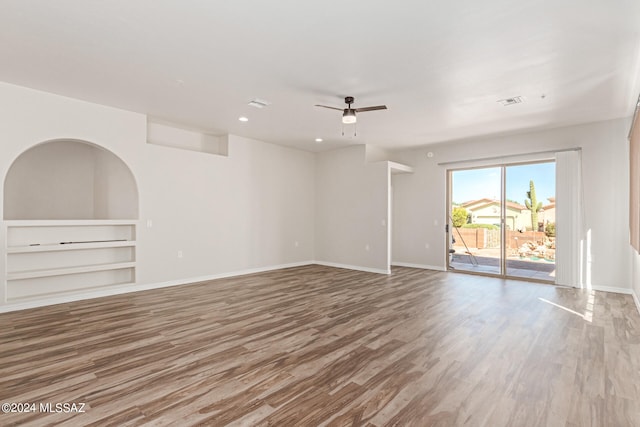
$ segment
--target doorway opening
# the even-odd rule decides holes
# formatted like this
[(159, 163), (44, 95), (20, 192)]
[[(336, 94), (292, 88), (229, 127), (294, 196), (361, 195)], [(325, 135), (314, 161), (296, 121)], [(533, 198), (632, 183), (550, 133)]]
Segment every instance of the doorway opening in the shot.
[(510, 164), (464, 169), (452, 169), (448, 171), (448, 217), (449, 229), (447, 270), (537, 281), (555, 283), (556, 222), (555, 217), (555, 161)]

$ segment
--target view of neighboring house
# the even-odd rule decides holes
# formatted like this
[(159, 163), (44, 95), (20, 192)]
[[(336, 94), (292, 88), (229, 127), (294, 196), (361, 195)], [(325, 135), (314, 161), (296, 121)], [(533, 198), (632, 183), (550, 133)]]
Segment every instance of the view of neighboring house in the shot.
[(546, 227), (546, 225), (550, 223), (555, 223), (556, 221), (555, 216), (556, 208), (555, 197), (548, 197), (549, 204), (543, 206), (542, 210), (539, 214), (539, 221), (544, 223)]
[[(500, 225), (500, 201), (495, 199), (485, 198), (480, 199), (464, 202), (460, 206), (467, 210), (471, 224), (489, 224)], [(531, 211), (525, 206), (515, 202), (506, 201), (506, 225), (508, 230), (531, 230)], [(550, 197), (548, 205), (544, 206), (538, 214), (538, 221), (544, 225), (555, 222), (555, 197)]]

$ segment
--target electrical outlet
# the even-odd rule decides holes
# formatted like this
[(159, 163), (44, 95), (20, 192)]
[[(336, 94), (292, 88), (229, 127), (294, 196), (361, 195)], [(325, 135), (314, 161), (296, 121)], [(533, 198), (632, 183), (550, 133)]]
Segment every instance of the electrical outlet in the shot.
[(365, 251), (370, 251), (370, 247), (367, 243), (367, 245), (365, 245)]
[(299, 247), (299, 242), (297, 241), (295, 241), (294, 244), (295, 247)]
[(429, 249), (430, 247), (429, 243), (425, 243), (425, 249)]
[(177, 255), (177, 256), (179, 259), (183, 258), (183, 252), (182, 250), (178, 250)]
[(153, 221), (150, 219), (148, 219), (146, 223), (147, 228), (152, 228), (153, 226)]

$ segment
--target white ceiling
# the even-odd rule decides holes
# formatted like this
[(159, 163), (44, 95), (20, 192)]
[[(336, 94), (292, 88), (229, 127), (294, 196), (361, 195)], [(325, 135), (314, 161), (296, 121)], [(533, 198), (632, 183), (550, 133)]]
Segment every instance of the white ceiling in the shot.
[[(640, 87), (640, 0), (464, 0), (450, 1), (321, 0), (314, 1), (274, 0), (0, 0), (0, 80), (37, 89), (138, 112), (186, 126), (217, 133), (230, 133), (315, 151), (356, 143), (366, 143), (391, 149), (411, 147), (474, 136), (518, 132), (630, 116)], [(344, 95), (356, 97), (355, 107), (384, 104), (390, 109), (358, 114), (357, 137), (341, 136), (341, 112), (318, 108), (314, 104), (342, 106)], [(497, 100), (522, 95), (525, 103), (504, 107)], [(256, 97), (273, 103), (262, 111), (246, 105)], [(238, 116), (248, 116), (248, 123), (238, 122)], [(325, 140), (320, 144), (313, 142), (317, 136)]]

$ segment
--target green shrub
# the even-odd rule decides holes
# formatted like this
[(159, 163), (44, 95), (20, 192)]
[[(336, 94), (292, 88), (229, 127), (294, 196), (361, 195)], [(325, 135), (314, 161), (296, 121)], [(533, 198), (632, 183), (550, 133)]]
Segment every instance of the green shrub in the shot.
[(547, 237), (556, 237), (556, 227), (555, 223), (547, 223), (545, 229), (545, 233)]
[(468, 214), (466, 209), (462, 207), (454, 207), (453, 210), (452, 214), (453, 226), (457, 228), (462, 227), (467, 222)]

